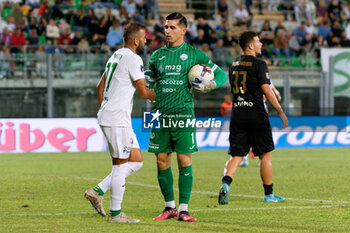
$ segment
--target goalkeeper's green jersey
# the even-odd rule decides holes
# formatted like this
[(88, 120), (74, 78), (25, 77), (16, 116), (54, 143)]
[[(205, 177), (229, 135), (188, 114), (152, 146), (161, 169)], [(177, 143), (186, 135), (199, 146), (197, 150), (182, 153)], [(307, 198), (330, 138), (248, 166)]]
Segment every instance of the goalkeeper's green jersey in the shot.
[[(169, 47), (165, 46), (157, 50), (152, 54), (149, 62), (150, 76), (153, 80), (149, 88), (154, 88), (157, 95), (155, 100), (153, 103), (153, 111), (159, 110), (160, 113), (165, 114), (173, 114), (180, 113), (193, 114), (193, 110), (194, 106), (191, 91), (191, 86), (188, 80), (188, 72), (195, 64), (204, 64), (210, 67), (215, 74), (216, 74), (215, 70), (219, 70), (223, 73), (221, 69), (215, 65), (205, 53), (195, 48), (187, 43), (184, 43), (176, 47)], [(217, 83), (217, 88), (227, 81), (227, 77), (224, 73), (225, 80), (218, 80), (214, 79)]]

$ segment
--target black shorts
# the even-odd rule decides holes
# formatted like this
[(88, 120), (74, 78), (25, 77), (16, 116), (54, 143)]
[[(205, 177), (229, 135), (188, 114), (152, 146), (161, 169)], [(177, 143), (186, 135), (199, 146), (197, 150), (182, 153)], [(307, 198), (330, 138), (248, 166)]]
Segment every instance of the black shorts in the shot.
[(261, 122), (247, 122), (243, 123), (231, 121), (230, 128), (230, 134), (229, 139), (230, 143), (229, 154), (233, 156), (243, 156), (247, 155), (251, 147), (255, 156), (259, 156), (268, 152), (274, 150), (274, 145), (272, 135), (271, 127), (268, 120), (263, 123)]

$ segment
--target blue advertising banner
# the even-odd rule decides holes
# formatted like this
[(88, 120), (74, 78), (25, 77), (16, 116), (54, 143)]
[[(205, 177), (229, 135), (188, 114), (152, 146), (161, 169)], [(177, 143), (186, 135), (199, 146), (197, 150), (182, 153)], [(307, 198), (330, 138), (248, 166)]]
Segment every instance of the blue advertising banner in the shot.
[[(285, 129), (281, 129), (282, 123), (279, 117), (270, 117), (270, 120), (273, 132), (273, 136), (276, 148), (300, 148), (323, 147), (350, 147), (350, 116), (341, 116), (327, 117), (317, 116), (315, 117), (288, 117), (289, 121), (289, 126)], [(215, 127), (205, 127), (197, 128), (197, 143), (200, 149), (204, 150), (211, 149), (222, 149), (227, 150), (229, 146), (229, 127), (230, 119), (228, 118), (219, 117), (215, 118), (197, 118), (197, 121), (200, 121), (203, 125), (207, 123), (209, 126), (213, 126), (215, 122)], [(150, 129), (145, 129), (143, 119), (141, 118), (133, 118), (132, 123), (134, 130), (139, 142), (141, 150), (147, 150), (150, 133)]]

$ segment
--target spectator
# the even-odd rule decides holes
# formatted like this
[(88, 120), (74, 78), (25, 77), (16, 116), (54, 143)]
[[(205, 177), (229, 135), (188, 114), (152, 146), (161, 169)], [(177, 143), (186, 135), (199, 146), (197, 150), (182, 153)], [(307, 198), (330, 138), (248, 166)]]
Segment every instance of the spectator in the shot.
[(46, 48), (46, 53), (51, 54), (52, 54), (53, 58), (52, 60), (53, 62), (53, 66), (55, 74), (55, 78), (63, 78), (62, 73), (62, 71), (64, 67), (63, 58), (62, 54), (64, 54), (64, 50), (58, 43), (58, 39), (53, 39), (52, 42), (52, 46), (47, 49)]
[(301, 26), (296, 27), (293, 31), (293, 33), (296, 37), (299, 44), (301, 44), (305, 41), (306, 37), (306, 31), (305, 27), (306, 25), (305, 21), (302, 21), (300, 25)]
[(28, 43), (25, 38), (23, 33), (19, 27), (16, 27), (14, 31), (11, 35), (11, 39), (10, 43), (11, 47), (11, 53), (16, 53), (20, 52), (24, 53), (25, 52), (24, 45), (26, 45)]
[(320, 47), (324, 46), (327, 41), (328, 38), (330, 33), (331, 33), (331, 28), (330, 28), (328, 19), (324, 19), (323, 22), (323, 24), (319, 26), (317, 36), (318, 40), (318, 44)]
[(72, 45), (78, 45), (78, 44), (82, 38), (81, 32), (79, 31), (75, 31), (74, 34), (74, 36), (72, 40)]
[(154, 25), (153, 32), (158, 39), (161, 38), (165, 38), (165, 30), (164, 32), (165, 18), (162, 16), (161, 16), (156, 24)]
[(30, 10), (28, 15), (27, 18), (27, 26), (29, 30), (35, 28), (37, 28), (39, 20), (38, 22), (38, 20), (35, 14), (34, 10)]
[(82, 9), (78, 9), (76, 14), (73, 16), (74, 22), (72, 29), (75, 31), (79, 31), (78, 30), (82, 32), (85, 31), (84, 28), (84, 27), (88, 25), (87, 18), (85, 15), (84, 11)]
[(55, 39), (58, 39), (59, 37), (59, 29), (57, 25), (56, 26), (56, 21), (54, 19), (50, 19), (49, 22), (49, 23), (46, 27), (46, 39), (51, 41)]
[(194, 47), (198, 48), (202, 48), (200, 47), (205, 43), (210, 44), (211, 41), (210, 41), (208, 37), (205, 37), (205, 34), (203, 29), (198, 29), (197, 33), (198, 35), (192, 42), (194, 46)]
[(220, 25), (216, 26), (215, 31), (216, 29), (217, 36), (219, 39), (223, 39), (226, 33), (229, 28), (228, 21), (224, 19), (222, 19)]
[(200, 16), (197, 20), (198, 24), (197, 25), (197, 33), (199, 29), (202, 29), (204, 32), (204, 37), (205, 37), (207, 41), (211, 41), (211, 35), (214, 30), (210, 27), (208, 23), (204, 21), (205, 20), (201, 17)]
[(282, 52), (286, 59), (287, 64), (290, 64), (289, 49), (288, 40), (286, 36), (286, 34), (284, 30), (280, 29), (277, 33), (277, 37), (274, 40), (274, 46), (273, 50), (276, 56), (277, 60), (276, 60), (277, 62), (280, 61), (281, 57), (281, 52)]
[(27, 39), (28, 43), (29, 46), (28, 51), (32, 53), (35, 53), (37, 49), (39, 44), (39, 40), (37, 35), (37, 31), (36, 28), (32, 28), (34, 29), (31, 29), (29, 35)]
[(297, 40), (295, 35), (291, 35), (291, 36), (288, 41), (288, 45), (291, 56), (294, 56), (299, 57), (299, 56), (301, 53), (302, 52), (299, 44)]
[(43, 46), (39, 46), (37, 51), (36, 52), (36, 57), (37, 59), (35, 63), (36, 71), (37, 75), (43, 78), (46, 77), (47, 72), (46, 55), (45, 51)]
[(84, 37), (83, 37), (78, 44), (77, 52), (78, 51), (80, 53), (88, 53), (90, 49), (89, 44), (86, 38)]
[(240, 3), (239, 8), (236, 9), (233, 16), (236, 22), (235, 25), (239, 25), (237, 26), (244, 24), (248, 25), (249, 15), (247, 10), (245, 9), (243, 4), (241, 4)]
[(14, 22), (14, 17), (12, 16), (8, 16), (6, 19), (6, 21), (2, 22), (1, 28), (1, 32), (5, 29), (3, 28), (7, 28), (9, 32), (13, 32), (16, 27), (15, 20)]
[(197, 27), (194, 22), (194, 19), (193, 18), (189, 18), (188, 21), (187, 32), (186, 36), (188, 43), (190, 43), (191, 44), (194, 39), (198, 36), (197, 31)]
[(93, 9), (89, 9), (88, 12), (88, 14), (86, 19), (88, 30), (90, 40), (94, 34), (98, 32), (99, 28), (99, 20), (95, 14), (94, 10)]
[(348, 3), (343, 7), (342, 15), (343, 21), (347, 23), (347, 22), (350, 18), (350, 1), (346, 2)]
[(63, 37), (61, 42), (63, 42), (61, 43), (63, 44), (59, 43), (60, 45), (63, 49), (65, 54), (70, 54), (75, 53), (75, 50), (69, 42), (67, 37)]
[(7, 27), (5, 27), (0, 35), (0, 43), (1, 45), (10, 46), (11, 40), (11, 33)]
[[(226, 1), (227, 0), (217, 0), (217, 14), (221, 17), (222, 21), (223, 19), (227, 20), (229, 14), (228, 5)], [(247, 9), (249, 9), (248, 7)]]
[(17, 3), (15, 4), (14, 4), (12, 13), (11, 14), (12, 17), (14, 17), (14, 20), (17, 28), (18, 26), (20, 29), (24, 29), (25, 25), (25, 18), (23, 14), (19, 4)]
[(304, 21), (307, 19), (311, 19), (311, 14), (310, 9), (308, 5), (308, 1), (306, 0), (297, 0), (296, 5), (294, 7), (294, 11), (295, 17), (297, 20)]
[(339, 20), (340, 22), (341, 18), (342, 9), (341, 7), (338, 0), (332, 0), (328, 6), (327, 10), (328, 16), (331, 22), (332, 23), (337, 20)]
[(39, 8), (40, 6), (40, 0), (27, 0), (28, 5), (33, 9), (35, 8)]
[(328, 16), (327, 7), (325, 3), (325, 0), (319, 0), (318, 3), (318, 4), (316, 8), (316, 18), (319, 25), (321, 25), (324, 19), (328, 19)]
[(3, 19), (7, 19), (8, 15), (9, 17), (10, 15), (11, 14), (13, 9), (12, 8), (9, 0), (8, 1), (4, 1), (3, 3), (2, 10), (2, 17)]
[(274, 30), (274, 34), (275, 38), (277, 36), (277, 32), (281, 29), (285, 31), (286, 32), (288, 32), (287, 28), (283, 25), (283, 21), (279, 19), (277, 22), (277, 24)]
[(233, 33), (231, 29), (228, 29), (223, 39), (224, 41), (224, 47), (229, 48), (231, 48), (235, 46), (235, 43), (238, 43), (237, 39), (233, 36)]
[(55, 0), (55, 5), (51, 7), (51, 18), (56, 20), (57, 18), (59, 19), (63, 17), (63, 13), (61, 9), (61, 0)]
[(328, 40), (328, 44), (330, 47), (339, 46), (343, 36), (343, 28), (342, 30), (340, 22), (339, 20), (335, 20), (332, 25), (331, 29), (331, 33), (329, 35)]
[(287, 1), (283, 0), (280, 5), (281, 11), (282, 9), (284, 16), (284, 18), (287, 22), (288, 18), (288, 14), (292, 16), (292, 20), (296, 20), (294, 12), (294, 1)]
[(272, 11), (277, 11), (278, 9), (279, 4), (280, 6), (280, 0), (264, 0), (264, 1), (267, 6), (267, 10)]
[(10, 78), (11, 76), (11, 66), (13, 71), (13, 67), (14, 63), (10, 61), (12, 57), (10, 53), (10, 49), (6, 46), (3, 46), (0, 52), (0, 79), (6, 78)]
[(221, 116), (224, 117), (231, 117), (231, 114), (233, 106), (231, 96), (231, 94), (225, 94), (224, 97), (224, 101), (221, 106), (220, 111)]
[(347, 21), (347, 25), (345, 29), (346, 36), (347, 40), (350, 40), (350, 19), (348, 20)]
[(71, 30), (70, 28), (66, 28), (64, 32), (65, 33), (62, 33), (59, 37), (59, 44), (62, 45), (63, 43), (63, 39), (67, 39), (67, 44), (70, 44), (68, 45), (72, 44), (71, 34)]
[(114, 20), (114, 15), (113, 17), (112, 12), (110, 8), (106, 8), (106, 12), (101, 21), (100, 20), (99, 30), (99, 34), (104, 35), (102, 36), (106, 37), (110, 27), (111, 27)]
[(111, 49), (116, 50), (114, 49), (118, 46), (116, 45), (121, 45), (123, 41), (122, 35), (118, 30), (118, 25), (116, 21), (114, 21), (114, 23), (110, 29), (107, 35), (106, 42), (111, 48)]
[(98, 33), (96, 33), (92, 35), (92, 38), (90, 42), (90, 51), (93, 53), (99, 53), (103, 42), (103, 39), (100, 39), (100, 37)]
[(136, 7), (138, 12), (140, 15), (144, 15), (146, 18), (147, 20), (148, 18), (148, 8), (146, 2), (146, 0), (135, 0)]
[(135, 4), (134, 0), (125, 0), (122, 2), (122, 6), (125, 7), (126, 10), (128, 14), (128, 17), (132, 18), (132, 16), (133, 18), (136, 12), (136, 2)]
[(306, 22), (305, 28), (306, 32), (312, 36), (312, 40), (316, 40), (316, 30), (312, 23), (311, 19), (307, 19)]
[(219, 66), (220, 67), (226, 67), (230, 64), (228, 63), (229, 59), (229, 54), (227, 50), (223, 47), (223, 39), (218, 39), (215, 45), (212, 46), (213, 52), (213, 62)]
[(265, 20), (263, 24), (260, 32), (263, 37), (261, 38), (260, 39), (263, 44), (265, 44), (269, 45), (273, 43), (274, 35), (274, 33), (270, 25), (270, 21), (269, 20)]
[(205, 43), (203, 44), (202, 45), (201, 51), (202, 50), (212, 61), (213, 57), (213, 53), (210, 48), (208, 44), (207, 43)]

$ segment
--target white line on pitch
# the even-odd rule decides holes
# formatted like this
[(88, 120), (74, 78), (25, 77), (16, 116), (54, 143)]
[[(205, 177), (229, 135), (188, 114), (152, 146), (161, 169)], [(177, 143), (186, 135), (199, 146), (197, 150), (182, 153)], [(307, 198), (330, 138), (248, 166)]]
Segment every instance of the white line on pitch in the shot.
[[(203, 209), (191, 210), (191, 212), (203, 212), (222, 211), (251, 211), (268, 210), (289, 209), (316, 209), (329, 208), (344, 207), (348, 207), (344, 205), (326, 205), (324, 206), (277, 206), (271, 207), (251, 208), (244, 208), (224, 209)], [(37, 213), (29, 214), (31, 213), (25, 214), (12, 214), (0, 215), (0, 217), (3, 216), (16, 216), (20, 217), (43, 216), (64, 216), (85, 215), (97, 215), (97, 213), (88, 212), (77, 212), (75, 213)]]
[(225, 209), (217, 209), (213, 208), (209, 209), (203, 209), (191, 210), (191, 212), (203, 212), (208, 211), (206, 212), (213, 211), (236, 211), (255, 210), (267, 210), (286, 209), (312, 209), (327, 208), (346, 207), (348, 207), (344, 205), (327, 205), (323, 206), (279, 206), (269, 207), (251, 208), (243, 208)]
[[(284, 198), (287, 200), (296, 201), (315, 202), (337, 203), (346, 204), (350, 204), (350, 201), (334, 200), (327, 200), (311, 199), (307, 199), (289, 198)], [(145, 187), (155, 188), (159, 188), (159, 186), (157, 185), (146, 184), (135, 182), (127, 182), (127, 184), (135, 185)], [(230, 196), (242, 197), (247, 198), (255, 198), (260, 199), (263, 197), (261, 196), (250, 195), (240, 194), (236, 194), (230, 193)], [(207, 191), (200, 191), (192, 190), (192, 193), (203, 194), (211, 195), (215, 195), (219, 194), (217, 192)], [(91, 180), (97, 181), (102, 179), (92, 178), (76, 177), (76, 179)], [(177, 191), (179, 190), (175, 188), (174, 190)]]

